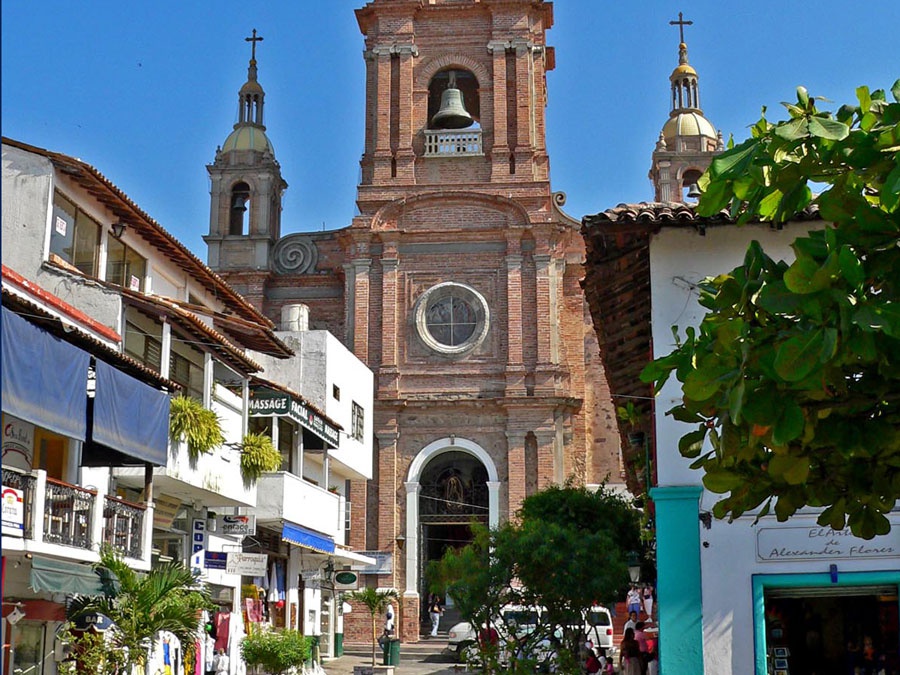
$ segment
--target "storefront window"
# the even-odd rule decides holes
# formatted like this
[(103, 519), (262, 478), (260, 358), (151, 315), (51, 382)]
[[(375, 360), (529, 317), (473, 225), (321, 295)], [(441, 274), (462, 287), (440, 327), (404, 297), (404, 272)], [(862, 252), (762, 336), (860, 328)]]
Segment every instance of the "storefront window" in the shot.
[[(44, 647), (44, 625), (39, 623), (24, 620), (12, 627), (12, 666), (9, 672), (24, 675), (39, 675), (42, 671), (42, 657), (47, 650)], [(52, 659), (52, 652), (46, 656)]]

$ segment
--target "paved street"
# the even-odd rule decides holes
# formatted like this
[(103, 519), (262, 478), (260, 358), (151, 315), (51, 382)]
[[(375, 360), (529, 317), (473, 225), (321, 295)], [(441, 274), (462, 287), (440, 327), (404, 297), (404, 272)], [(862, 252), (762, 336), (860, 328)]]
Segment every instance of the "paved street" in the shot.
[[(424, 640), (416, 644), (401, 644), (400, 664), (395, 667), (395, 675), (422, 675), (460, 673), (465, 671), (464, 666), (457, 664), (453, 656), (441, 653), (447, 646), (446, 637), (432, 640)], [(361, 644), (345, 645), (345, 652), (343, 656), (322, 665), (328, 675), (347, 675), (353, 672), (354, 665), (371, 665), (371, 646)], [(382, 654), (378, 648), (376, 654), (378, 664), (382, 663)]]

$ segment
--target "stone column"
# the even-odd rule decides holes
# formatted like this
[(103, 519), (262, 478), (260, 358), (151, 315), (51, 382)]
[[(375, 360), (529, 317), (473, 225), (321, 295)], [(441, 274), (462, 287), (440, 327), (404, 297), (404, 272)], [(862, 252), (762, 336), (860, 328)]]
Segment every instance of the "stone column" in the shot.
[(399, 297), (399, 260), (396, 241), (385, 240), (381, 261), (382, 271), (382, 343), (381, 366), (378, 373), (378, 398), (393, 398), (397, 396), (399, 384), (398, 355), (397, 335), (399, 311), (398, 305)]
[[(375, 432), (379, 444), (378, 463), (378, 521), (377, 550), (391, 552), (395, 563), (399, 560), (396, 539), (399, 532), (399, 522), (400, 510), (397, 501), (397, 490), (399, 483), (397, 474), (398, 462), (398, 451), (397, 442), (400, 435), (394, 430), (383, 430)], [(380, 585), (398, 587), (401, 573), (400, 564), (395, 564), (389, 582), (383, 578), (379, 578)]]
[(533, 155), (534, 151), (533, 124), (533, 109), (534, 105), (532, 41), (517, 38), (512, 41), (512, 46), (515, 50), (516, 68), (516, 101), (517, 105), (516, 120), (516, 128), (517, 144), (515, 149), (516, 169), (517, 175), (527, 178), (533, 177)]
[(368, 242), (356, 242), (353, 246), (352, 273), (352, 282), (348, 276), (347, 284), (352, 283), (352, 296), (353, 301), (349, 309), (352, 315), (352, 324), (348, 321), (348, 326), (352, 325), (352, 333), (349, 337), (354, 354), (364, 362), (369, 360), (369, 276), (371, 261), (368, 255)]
[(404, 566), (405, 586), (402, 597), (403, 609), (403, 624), (404, 636), (408, 642), (418, 642), (419, 630), (420, 597), (418, 592), (419, 576), (418, 563), (419, 539), (418, 535), (419, 503), (420, 483), (413, 481), (405, 483), (406, 493), (406, 514), (405, 531), (400, 531), (406, 538), (404, 548), (402, 552)]
[(557, 481), (557, 477), (561, 472), (556, 470), (557, 457), (560, 453), (557, 452), (557, 434), (555, 430), (535, 430), (535, 436), (537, 443), (537, 479), (538, 483), (537, 488), (540, 491)]
[(373, 159), (374, 170), (373, 181), (378, 184), (391, 180), (391, 164), (392, 154), (390, 142), (391, 74), (391, 46), (378, 46), (372, 50), (376, 59), (376, 71), (373, 100), (369, 103), (375, 108), (375, 147)]
[(488, 489), (489, 509), (489, 520), (488, 524), (491, 529), (495, 528), (500, 524), (499, 502), (500, 490), (502, 483), (498, 481), (488, 481), (486, 484)]
[(507, 254), (506, 258), (507, 278), (507, 325), (508, 347), (506, 375), (506, 396), (523, 396), (525, 392), (525, 370), (523, 358), (523, 323), (522, 300), (522, 265), (523, 257), (520, 249), (521, 243), (518, 237), (509, 234), (507, 241)]
[(493, 113), (493, 144), (490, 150), (492, 167), (492, 180), (506, 180), (509, 176), (509, 156), (510, 152), (508, 135), (507, 88), (506, 66), (507, 50), (510, 46), (509, 41), (495, 40), (488, 43), (487, 48), (492, 57)]
[(398, 103), (399, 117), (397, 121), (398, 137), (398, 146), (396, 150), (396, 178), (406, 183), (415, 183), (415, 158), (413, 148), (413, 143), (415, 132), (413, 125), (413, 112), (414, 108), (413, 93), (413, 60), (418, 54), (418, 48), (413, 44), (399, 44), (391, 46), (399, 61), (399, 80)]
[(518, 430), (510, 430), (506, 432), (508, 451), (507, 449), (508, 465), (508, 513), (511, 521), (515, 512), (520, 506), (526, 495), (525, 432)]

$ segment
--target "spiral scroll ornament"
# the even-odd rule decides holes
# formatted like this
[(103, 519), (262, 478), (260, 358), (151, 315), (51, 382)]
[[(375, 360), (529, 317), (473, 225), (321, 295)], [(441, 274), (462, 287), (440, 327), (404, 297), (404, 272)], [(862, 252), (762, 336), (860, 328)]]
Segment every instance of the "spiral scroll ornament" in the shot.
[(309, 236), (301, 235), (288, 235), (278, 241), (275, 248), (274, 257), (276, 272), (288, 274), (306, 274), (314, 272), (317, 263), (318, 253), (315, 243)]

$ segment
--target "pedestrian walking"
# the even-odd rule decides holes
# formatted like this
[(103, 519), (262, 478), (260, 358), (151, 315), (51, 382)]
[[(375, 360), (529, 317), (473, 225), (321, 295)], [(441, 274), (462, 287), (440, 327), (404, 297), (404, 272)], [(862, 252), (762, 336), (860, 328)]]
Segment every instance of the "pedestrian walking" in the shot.
[(642, 593), (644, 611), (648, 619), (652, 619), (652, 613), (654, 600), (652, 587), (649, 584), (644, 586)]
[(431, 637), (437, 637), (440, 619), (443, 612), (443, 605), (440, 599), (436, 594), (432, 593), (429, 600), (429, 613), (432, 624)]
[(634, 629), (629, 628), (625, 630), (619, 649), (619, 670), (621, 675), (642, 675), (640, 646), (634, 637)]
[(634, 612), (638, 615), (641, 611), (641, 595), (636, 585), (632, 584), (627, 593), (626, 600), (627, 609), (628, 613)]

